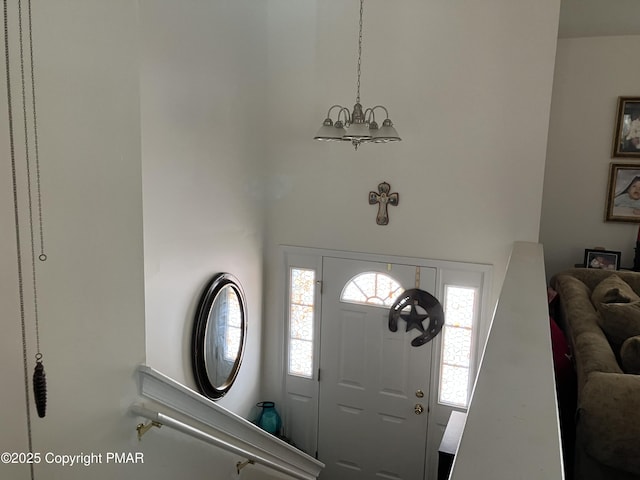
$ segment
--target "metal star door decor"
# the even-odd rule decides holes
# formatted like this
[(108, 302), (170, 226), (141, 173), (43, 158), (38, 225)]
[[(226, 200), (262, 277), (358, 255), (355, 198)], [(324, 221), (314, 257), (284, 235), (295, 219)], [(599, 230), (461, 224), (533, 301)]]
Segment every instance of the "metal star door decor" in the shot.
[(376, 218), (376, 223), (379, 225), (387, 225), (389, 222), (388, 205), (397, 206), (399, 202), (399, 193), (390, 193), (390, 185), (384, 181), (378, 185), (378, 192), (370, 191), (369, 194), (369, 204), (371, 205), (378, 204), (378, 212)]
[[(418, 347), (424, 345), (434, 338), (442, 329), (444, 322), (444, 314), (443, 309), (439, 301), (429, 293), (423, 290), (417, 289), (409, 289), (404, 292), (394, 303), (391, 307), (389, 313), (389, 330), (393, 332), (398, 331), (398, 320), (402, 319), (406, 321), (406, 332), (416, 329), (422, 333), (411, 341), (411, 346)], [(429, 319), (429, 324), (426, 329), (423, 325), (423, 321)]]

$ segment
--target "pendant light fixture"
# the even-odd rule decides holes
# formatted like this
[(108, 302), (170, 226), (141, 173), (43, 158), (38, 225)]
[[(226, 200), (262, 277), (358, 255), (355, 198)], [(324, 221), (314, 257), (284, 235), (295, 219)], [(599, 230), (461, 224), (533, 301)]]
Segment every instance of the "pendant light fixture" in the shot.
[[(356, 150), (361, 143), (387, 143), (401, 140), (389, 117), (387, 108), (381, 105), (364, 109), (360, 102), (360, 90), (363, 22), (363, 6), (364, 0), (360, 0), (359, 34), (358, 41), (357, 84), (356, 102), (351, 113), (347, 108), (340, 105), (334, 105), (330, 108), (322, 126), (313, 139), (325, 141), (350, 141)], [(384, 110), (385, 118), (380, 128), (377, 123), (375, 116), (376, 110)], [(337, 109), (336, 122), (332, 121), (331, 114)]]

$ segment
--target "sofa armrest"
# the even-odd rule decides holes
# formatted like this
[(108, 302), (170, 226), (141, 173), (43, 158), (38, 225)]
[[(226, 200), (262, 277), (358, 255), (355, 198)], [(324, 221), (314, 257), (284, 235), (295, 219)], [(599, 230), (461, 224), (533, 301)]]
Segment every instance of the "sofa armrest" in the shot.
[(593, 372), (589, 376), (582, 392), (578, 409), (578, 434), (583, 448), (590, 456), (608, 466), (640, 475), (640, 396), (640, 375)]
[(568, 275), (558, 275), (554, 277), (553, 287), (557, 291), (561, 309), (561, 314), (568, 330), (568, 334), (574, 338), (586, 332), (601, 332), (597, 319), (598, 314), (590, 299), (592, 292), (587, 285), (578, 278)]
[(595, 372), (618, 373), (623, 373), (617, 361), (616, 356), (598, 323), (599, 314), (590, 300), (591, 291), (587, 285), (579, 279), (573, 276), (565, 274), (559, 274), (554, 277), (553, 286), (558, 293), (559, 305), (559, 313), (563, 320), (569, 342), (571, 346), (578, 382), (579, 397), (583, 387), (590, 375)]

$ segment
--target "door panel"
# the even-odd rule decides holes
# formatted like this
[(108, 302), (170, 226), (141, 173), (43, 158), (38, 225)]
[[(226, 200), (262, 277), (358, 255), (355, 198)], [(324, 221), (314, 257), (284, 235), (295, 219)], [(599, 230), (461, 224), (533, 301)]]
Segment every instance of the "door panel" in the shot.
[[(323, 262), (323, 282), (321, 335), (318, 458), (326, 464), (320, 479), (335, 480), (382, 478), (416, 480), (424, 477), (428, 419), (429, 390), (431, 375), (432, 342), (420, 347), (412, 347), (410, 343), (417, 331), (406, 332), (402, 321), (396, 333), (388, 329), (388, 307), (382, 307), (340, 302), (340, 295), (345, 284), (353, 277), (364, 272), (379, 272), (391, 276), (406, 289), (415, 287), (416, 267), (408, 265), (391, 265), (371, 262), (324, 257)], [(424, 268), (420, 288), (433, 292), (435, 288), (435, 274)], [(417, 415), (414, 408), (419, 403), (425, 411)], [(416, 396), (417, 390), (424, 391), (424, 399)]]

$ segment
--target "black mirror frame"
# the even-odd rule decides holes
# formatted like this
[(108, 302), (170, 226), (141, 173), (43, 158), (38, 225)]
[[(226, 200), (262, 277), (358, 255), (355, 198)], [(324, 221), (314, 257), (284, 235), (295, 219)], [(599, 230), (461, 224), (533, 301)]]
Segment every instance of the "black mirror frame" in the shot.
[[(233, 384), (237, 376), (244, 354), (247, 331), (247, 312), (245, 294), (237, 278), (228, 273), (220, 273), (215, 275), (204, 290), (199, 302), (195, 317), (191, 347), (192, 367), (197, 387), (203, 395), (213, 400), (219, 399), (226, 394)], [(230, 286), (235, 292), (238, 298), (241, 311), (241, 331), (240, 350), (232, 369), (226, 381), (220, 388), (211, 384), (207, 371), (207, 366), (205, 362), (205, 336), (211, 308), (219, 292), (226, 286)]]

